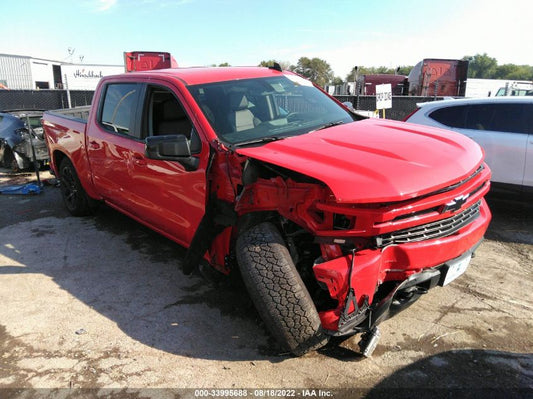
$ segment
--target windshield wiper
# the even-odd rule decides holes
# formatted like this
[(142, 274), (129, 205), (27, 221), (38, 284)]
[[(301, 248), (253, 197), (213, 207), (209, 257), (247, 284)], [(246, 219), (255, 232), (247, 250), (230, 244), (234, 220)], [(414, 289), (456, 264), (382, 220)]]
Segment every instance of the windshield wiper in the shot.
[(318, 131), (321, 130), (335, 126), (340, 125), (344, 123), (344, 121), (337, 121), (335, 122), (331, 122), (321, 126), (318, 128), (311, 131), (310, 132)]
[(262, 144), (280, 140), (284, 139), (286, 137), (274, 136), (268, 136), (266, 137), (258, 138), (240, 142), (230, 145), (230, 147), (234, 148), (241, 147), (249, 145), (258, 144)]

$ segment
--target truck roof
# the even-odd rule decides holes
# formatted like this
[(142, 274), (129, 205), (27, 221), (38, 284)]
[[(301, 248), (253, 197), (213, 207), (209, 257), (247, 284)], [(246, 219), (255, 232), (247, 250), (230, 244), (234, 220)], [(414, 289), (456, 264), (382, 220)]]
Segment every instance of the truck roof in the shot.
[(109, 76), (103, 79), (110, 79), (125, 76), (145, 76), (149, 77), (160, 76), (164, 76), (179, 79), (186, 85), (204, 84), (224, 81), (265, 77), (279, 76), (283, 72), (266, 67), (191, 67), (187, 68), (181, 68), (161, 69), (149, 71), (133, 72), (119, 75)]

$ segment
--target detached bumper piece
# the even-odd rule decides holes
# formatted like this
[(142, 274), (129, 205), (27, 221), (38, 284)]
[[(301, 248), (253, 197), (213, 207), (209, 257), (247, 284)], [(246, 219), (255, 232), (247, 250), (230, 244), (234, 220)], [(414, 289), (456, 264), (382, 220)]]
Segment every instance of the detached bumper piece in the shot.
[(441, 271), (438, 267), (437, 269), (429, 269), (413, 275), (409, 278), (396, 286), (388, 295), (372, 307), (369, 315), (367, 327), (370, 330), (386, 319), (391, 317), (413, 304), (421, 295), (425, 294), (431, 289), (438, 285), (441, 280)]
[[(368, 300), (366, 297), (363, 306), (357, 306), (354, 292), (353, 297), (349, 291), (344, 310), (340, 317), (337, 331), (328, 331), (328, 334), (335, 336), (343, 336), (352, 335), (359, 332), (371, 333), (378, 324), (405, 309), (415, 302), (419, 297), (438, 285), (441, 280), (441, 274), (440, 267), (436, 269), (429, 269), (413, 275), (408, 279), (398, 284), (382, 299), (371, 306), (368, 306)], [(348, 309), (353, 307), (354, 311), (348, 313)]]
[[(349, 284), (348, 293), (344, 304), (344, 308), (339, 317), (338, 327), (336, 331), (326, 330), (329, 335), (336, 336), (347, 336), (363, 332), (362, 338), (359, 344), (362, 354), (367, 357), (371, 356), (376, 346), (380, 336), (377, 326), (382, 322), (410, 306), (422, 295), (438, 285), (442, 286), (446, 284), (446, 278), (450, 271), (451, 265), (457, 264), (466, 259), (470, 259), (481, 242), (480, 240), (476, 245), (459, 257), (433, 268), (426, 269), (410, 276), (405, 280), (394, 285), (390, 282), (388, 286), (382, 285), (373, 298), (374, 303), (369, 306), (367, 295), (362, 296), (362, 306), (357, 304), (355, 289)], [(352, 260), (349, 270), (349, 281), (351, 281), (354, 268), (355, 251), (353, 251)]]
[[(351, 286), (355, 257), (355, 250), (352, 251), (352, 259), (349, 272), (349, 281), (348, 294), (345, 301), (344, 309), (339, 319), (338, 332), (347, 332), (356, 330), (356, 327), (364, 321), (367, 316), (367, 312), (369, 308), (368, 296), (364, 295), (362, 306), (358, 306), (357, 299), (354, 288)], [(353, 306), (353, 311), (349, 311)], [(342, 336), (346, 334), (338, 334)]]

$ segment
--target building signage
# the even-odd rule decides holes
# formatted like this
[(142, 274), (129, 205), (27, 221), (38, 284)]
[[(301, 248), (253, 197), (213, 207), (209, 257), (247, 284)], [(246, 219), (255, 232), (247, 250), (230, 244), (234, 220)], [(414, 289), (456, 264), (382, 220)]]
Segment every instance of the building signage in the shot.
[(383, 109), (388, 109), (392, 108), (392, 93), (391, 84), (382, 84), (380, 85), (376, 85), (376, 110)]
[(100, 79), (105, 76), (123, 73), (125, 68), (122, 66), (114, 66), (98, 65), (62, 64), (61, 67), (62, 78), (64, 87), (73, 90), (95, 90), (96, 87)]
[(94, 78), (99, 79), (103, 77), (104, 76), (101, 70), (99, 71), (80, 69), (82, 70), (78, 69), (73, 73), (74, 78), (85, 78), (90, 79)]

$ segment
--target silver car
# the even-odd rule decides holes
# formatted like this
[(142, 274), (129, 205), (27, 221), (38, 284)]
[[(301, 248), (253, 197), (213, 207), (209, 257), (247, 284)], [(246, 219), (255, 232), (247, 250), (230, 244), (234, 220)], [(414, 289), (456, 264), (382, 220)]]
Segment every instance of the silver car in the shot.
[(533, 191), (533, 97), (494, 97), (490, 98), (480, 98), (447, 100), (418, 104), (419, 108), (404, 120), (407, 122), (443, 128), (458, 132), (471, 138), (483, 147), (486, 154), (486, 161), (492, 171), (492, 181), (500, 187)]

